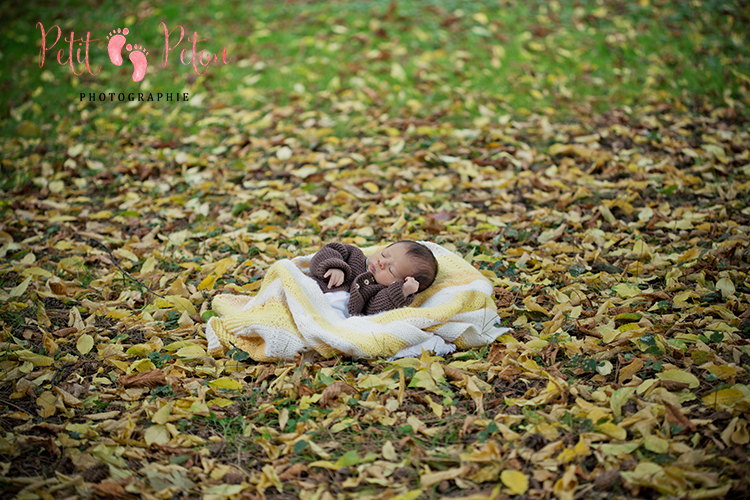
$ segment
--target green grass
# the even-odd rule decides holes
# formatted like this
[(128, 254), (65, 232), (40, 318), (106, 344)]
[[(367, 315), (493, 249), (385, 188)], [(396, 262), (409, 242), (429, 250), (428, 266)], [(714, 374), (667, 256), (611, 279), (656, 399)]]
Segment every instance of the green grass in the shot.
[[(198, 130), (201, 107), (231, 105), (253, 110), (268, 104), (298, 106), (312, 110), (311, 115), (331, 114), (335, 137), (355, 135), (352, 119), (364, 115), (360, 123), (371, 124), (374, 111), (402, 118), (436, 116), (460, 126), (471, 126), (506, 113), (518, 117), (536, 110), (566, 116), (585, 104), (596, 111), (663, 100), (723, 104), (725, 91), (736, 100), (742, 80), (750, 74), (744, 30), (750, 14), (747, 7), (730, 2), (626, 2), (586, 0), (579, 3), (491, 1), (421, 1), (405, 2), (212, 2), (184, 7), (157, 0), (141, 11), (137, 3), (89, 5), (76, 2), (6, 4), (0, 13), (7, 24), (0, 34), (0, 86), (4, 95), (0, 109), (0, 129), (6, 137), (15, 134), (21, 122), (32, 121), (37, 127), (23, 130), (31, 137), (65, 133), (84, 141), (91, 135), (118, 134), (127, 123), (131, 131), (145, 134), (158, 128), (165, 137), (171, 129), (175, 137)], [(41, 22), (48, 32), (57, 23), (65, 38), (74, 30), (76, 37), (92, 32), (91, 67), (103, 67), (97, 76), (72, 74), (69, 66), (58, 65), (53, 52), (65, 46), (63, 39), (46, 55), (44, 69), (37, 66), (41, 34), (35, 23)], [(106, 52), (106, 33), (117, 27), (129, 27), (128, 41), (147, 47), (149, 67), (145, 80), (136, 84), (129, 78), (133, 68), (127, 59), (119, 69), (109, 62)], [(205, 95), (199, 108), (183, 103), (133, 105), (115, 102), (80, 102), (79, 92), (150, 92), (189, 92), (193, 101)], [(202, 40), (197, 48), (219, 53), (226, 46), (231, 63), (212, 63), (204, 77), (178, 62), (180, 49), (190, 48), (187, 40), (196, 30)], [(162, 67), (164, 39), (161, 20), (170, 28), (184, 26), (186, 39), (170, 53), (167, 68)], [(176, 29), (169, 40), (172, 46), (180, 33)]]

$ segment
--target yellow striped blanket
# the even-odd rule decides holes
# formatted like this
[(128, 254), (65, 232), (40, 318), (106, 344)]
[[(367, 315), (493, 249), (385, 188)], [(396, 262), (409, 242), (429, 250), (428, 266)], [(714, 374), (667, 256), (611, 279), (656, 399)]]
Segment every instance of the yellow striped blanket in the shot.
[[(256, 361), (290, 360), (300, 353), (315, 351), (327, 358), (340, 354), (358, 358), (390, 357), (407, 348), (425, 343), (436, 336), (463, 349), (489, 344), (511, 329), (495, 326), (498, 319), (490, 282), (461, 257), (434, 243), (422, 242), (432, 250), (438, 260), (439, 272), (432, 286), (417, 295), (411, 306), (369, 316), (339, 317), (327, 300), (316, 282), (306, 274), (312, 255), (276, 262), (268, 269), (258, 293), (254, 297), (226, 294), (215, 296), (212, 308), (220, 316), (211, 318), (206, 329), (209, 354), (220, 355), (233, 346), (244, 350)], [(362, 248), (367, 257), (383, 247)]]

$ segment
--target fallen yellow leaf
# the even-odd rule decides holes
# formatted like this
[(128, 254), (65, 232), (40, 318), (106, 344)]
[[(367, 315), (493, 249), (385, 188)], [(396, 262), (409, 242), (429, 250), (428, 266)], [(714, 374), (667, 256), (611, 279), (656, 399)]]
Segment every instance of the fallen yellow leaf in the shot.
[(54, 361), (53, 358), (35, 353), (29, 350), (18, 350), (13, 353), (18, 357), (19, 360), (28, 362), (32, 363), (36, 367), (41, 367), (48, 366), (52, 365)]
[(153, 423), (163, 425), (168, 421), (172, 409), (173, 403), (170, 402), (164, 405), (157, 411), (152, 415), (151, 419)]
[(424, 474), (420, 476), (420, 485), (428, 488), (433, 485), (444, 481), (454, 479), (462, 476), (465, 472), (465, 467), (460, 467), (458, 468), (450, 469), (443, 471)]
[(705, 403), (715, 409), (719, 409), (725, 406), (730, 406), (744, 397), (744, 394), (739, 389), (733, 388), (726, 388), (712, 393), (702, 398)]
[(528, 489), (528, 476), (522, 472), (515, 470), (504, 470), (500, 476), (501, 481), (508, 489), (510, 495), (523, 495)]
[(660, 380), (676, 382), (688, 384), (689, 389), (693, 389), (699, 387), (700, 383), (699, 379), (692, 374), (683, 370), (675, 369), (669, 369), (657, 374), (657, 376)]
[[(240, 391), (242, 390), (243, 386), (238, 380), (225, 377), (223, 377), (218, 379), (210, 381), (208, 385), (215, 389), (222, 389)], [(178, 356), (182, 349), (177, 352)]]
[(389, 439), (384, 444), (382, 448), (382, 454), (385, 459), (389, 461), (395, 461), (399, 458), (392, 443)]
[(145, 431), (144, 439), (149, 446), (155, 444), (160, 445), (164, 445), (168, 443), (171, 439), (171, 435), (167, 429), (167, 427), (163, 425), (152, 425)]
[(86, 355), (90, 352), (94, 345), (94, 340), (92, 336), (88, 334), (83, 334), (77, 339), (76, 346), (78, 350), (82, 355)]

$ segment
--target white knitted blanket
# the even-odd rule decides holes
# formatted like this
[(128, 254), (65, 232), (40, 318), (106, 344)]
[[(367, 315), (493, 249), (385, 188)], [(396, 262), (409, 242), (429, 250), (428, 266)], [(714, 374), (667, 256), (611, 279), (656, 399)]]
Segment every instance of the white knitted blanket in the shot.
[[(511, 329), (494, 326), (498, 320), (490, 282), (478, 271), (460, 257), (439, 245), (429, 242), (421, 242), (430, 248), (438, 260), (438, 274), (432, 286), (417, 295), (411, 306), (368, 316), (355, 316), (343, 319), (332, 308), (316, 282), (307, 275), (312, 255), (275, 262), (267, 271), (258, 294), (254, 297), (224, 294), (215, 297), (211, 306), (220, 316), (211, 318), (206, 329), (209, 353), (219, 355), (234, 346), (248, 352), (255, 361), (288, 360), (308, 351), (314, 351), (328, 358), (339, 354), (362, 358), (420, 355), (422, 345), (444, 354), (452, 351), (452, 345), (465, 349), (488, 344)], [(381, 246), (364, 248), (363, 252), (369, 256)]]

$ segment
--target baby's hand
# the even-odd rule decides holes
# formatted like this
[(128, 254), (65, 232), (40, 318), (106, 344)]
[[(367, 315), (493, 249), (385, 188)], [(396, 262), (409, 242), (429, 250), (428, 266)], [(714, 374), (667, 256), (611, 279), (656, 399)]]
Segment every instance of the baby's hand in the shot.
[(419, 283), (412, 277), (407, 277), (402, 288), (403, 293), (406, 298), (408, 295), (416, 293), (419, 287)]
[(345, 277), (345, 273), (339, 269), (331, 268), (325, 273), (323, 277), (326, 278), (331, 277), (328, 284), (328, 288), (332, 288), (336, 287), (340, 285), (344, 282)]

